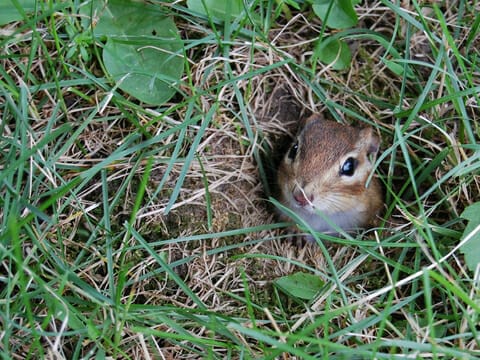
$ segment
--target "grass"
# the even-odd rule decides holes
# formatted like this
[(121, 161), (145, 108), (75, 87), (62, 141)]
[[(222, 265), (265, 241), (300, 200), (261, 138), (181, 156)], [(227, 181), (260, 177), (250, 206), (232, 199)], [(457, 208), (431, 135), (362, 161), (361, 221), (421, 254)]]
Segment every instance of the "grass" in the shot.
[[(479, 271), (469, 271), (459, 247), (465, 225), (459, 214), (479, 199), (479, 19), (476, 1), (448, 1), (430, 7), (421, 2), (366, 1), (356, 7), (360, 29), (368, 29), (366, 37), (351, 32), (352, 63), (348, 70), (338, 72), (320, 63), (313, 70), (309, 60), (322, 25), (305, 3), (300, 11), (279, 7), (282, 2), (256, 1), (254, 8), (261, 20), (254, 28), (246, 17), (228, 26), (203, 20), (185, 9), (183, 2), (168, 5), (186, 43), (186, 70), (178, 95), (162, 106), (145, 106), (116, 88), (103, 71), (100, 45), (81, 40), (82, 30), (75, 12), (77, 3), (67, 1), (41, 12), (38, 18), (6, 24), (1, 29), (0, 107), (1, 111), (0, 166), (1, 221), (0, 244), (0, 347), (3, 358), (123, 358), (127, 359), (216, 358), (386, 359), (409, 358), (479, 358)], [(290, 241), (287, 225), (277, 222), (266, 188), (281, 142), (293, 132), (298, 118), (317, 111), (341, 122), (372, 125), (383, 139), (376, 171), (385, 188), (385, 212), (378, 228), (347, 238), (332, 238), (320, 235), (321, 243), (298, 246)], [(319, 276), (325, 284), (314, 300), (306, 303), (285, 295), (272, 285), (274, 280), (301, 270)], [(396, 74), (380, 59), (388, 58), (385, 47), (392, 46), (404, 57), (396, 62), (409, 77)], [(68, 56), (75, 45), (79, 52)]]

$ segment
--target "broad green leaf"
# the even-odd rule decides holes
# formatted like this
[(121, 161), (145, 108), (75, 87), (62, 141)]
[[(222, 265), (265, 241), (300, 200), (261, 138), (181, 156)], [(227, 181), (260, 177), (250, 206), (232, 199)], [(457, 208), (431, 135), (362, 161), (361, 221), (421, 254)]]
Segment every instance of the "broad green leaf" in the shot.
[(243, 0), (187, 0), (187, 5), (189, 9), (204, 15), (211, 17), (215, 17), (224, 21), (235, 18), (240, 15), (243, 9)]
[(312, 7), (315, 13), (328, 27), (336, 29), (342, 29), (352, 27), (356, 25), (358, 21), (358, 18), (353, 6), (352, 0), (313, 0), (313, 4)]
[(326, 64), (331, 65), (334, 70), (341, 70), (345, 69), (349, 67), (351, 62), (351, 53), (349, 48), (345, 41), (333, 37), (324, 38), (320, 43), (318, 43), (315, 49), (313, 57), (317, 59)]
[[(480, 232), (477, 232), (473, 237), (460, 248), (461, 252), (463, 253), (465, 258), (465, 262), (468, 268), (473, 272), (476, 268), (480, 261)], [(480, 202), (476, 202), (465, 209), (461, 215), (461, 217), (468, 220), (468, 223), (464, 231), (462, 238), (463, 239), (469, 235), (476, 227), (480, 225)]]
[[(174, 95), (176, 91), (174, 86), (178, 83), (183, 72), (183, 59), (170, 54), (178, 51), (173, 46), (152, 41), (148, 44), (136, 45), (130, 41), (125, 43), (115, 38), (109, 38), (104, 48), (103, 55), (103, 59), (107, 70), (117, 83), (119, 88), (132, 95), (138, 99), (149, 104), (153, 104), (160, 105), (167, 101)], [(171, 21), (169, 18), (164, 20)]]
[(179, 82), (183, 72), (184, 62), (182, 49), (184, 44), (179, 37), (177, 29), (172, 19), (165, 16), (160, 7), (126, 0), (111, 0), (107, 3), (101, 0), (91, 3), (83, 9), (83, 13), (95, 14), (93, 33), (97, 39), (107, 39), (103, 52), (103, 58), (107, 71), (117, 83), (119, 88), (140, 100), (149, 104), (159, 105), (169, 100), (176, 92), (175, 87)]
[(14, 21), (18, 21), (24, 19), (22, 12), (26, 14), (29, 14), (35, 11), (36, 0), (0, 0), (0, 26)]
[(324, 282), (317, 276), (310, 274), (301, 272), (297, 272), (297, 273), (290, 275), (282, 277), (274, 281), (275, 286), (288, 295), (299, 299), (308, 300), (308, 301), (312, 300), (324, 284)]

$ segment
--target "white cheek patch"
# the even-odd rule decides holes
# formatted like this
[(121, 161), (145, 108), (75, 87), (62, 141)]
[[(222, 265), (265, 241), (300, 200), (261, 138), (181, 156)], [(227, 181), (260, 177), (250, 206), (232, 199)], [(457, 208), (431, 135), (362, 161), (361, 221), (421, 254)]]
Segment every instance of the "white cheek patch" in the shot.
[(296, 213), (306, 221), (311, 228), (316, 231), (326, 233), (334, 234), (338, 233), (337, 227), (347, 231), (355, 230), (359, 223), (363, 222), (363, 214), (356, 209), (352, 209), (348, 211), (337, 212), (333, 214), (319, 211), (318, 209), (312, 212), (302, 209)]

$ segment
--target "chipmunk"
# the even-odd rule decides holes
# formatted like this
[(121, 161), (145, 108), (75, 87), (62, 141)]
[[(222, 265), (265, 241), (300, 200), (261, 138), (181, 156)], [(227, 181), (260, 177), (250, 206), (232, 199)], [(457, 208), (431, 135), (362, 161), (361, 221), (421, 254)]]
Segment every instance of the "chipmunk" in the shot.
[[(372, 170), (372, 164), (370, 158), (375, 156), (379, 149), (380, 140), (374, 133), (372, 128), (358, 128), (323, 119), (321, 115), (316, 114), (302, 121), (296, 138), (281, 162), (277, 172), (278, 183), (280, 190), (280, 202), (298, 215), (315, 231), (335, 235), (339, 233), (336, 227), (348, 232), (371, 225), (383, 206), (382, 190), (378, 178), (372, 177), (367, 187), (367, 180)], [(281, 217), (286, 220), (289, 216), (282, 211)]]

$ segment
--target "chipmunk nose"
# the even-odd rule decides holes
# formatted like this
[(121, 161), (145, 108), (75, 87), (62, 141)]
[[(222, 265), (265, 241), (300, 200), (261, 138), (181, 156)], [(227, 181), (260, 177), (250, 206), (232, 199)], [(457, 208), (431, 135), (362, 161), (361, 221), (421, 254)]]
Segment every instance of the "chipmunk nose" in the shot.
[(302, 207), (306, 206), (307, 205), (312, 202), (314, 198), (313, 195), (308, 196), (308, 198), (304, 191), (300, 190), (301, 189), (296, 189), (293, 193), (293, 197), (298, 204), (299, 205)]

